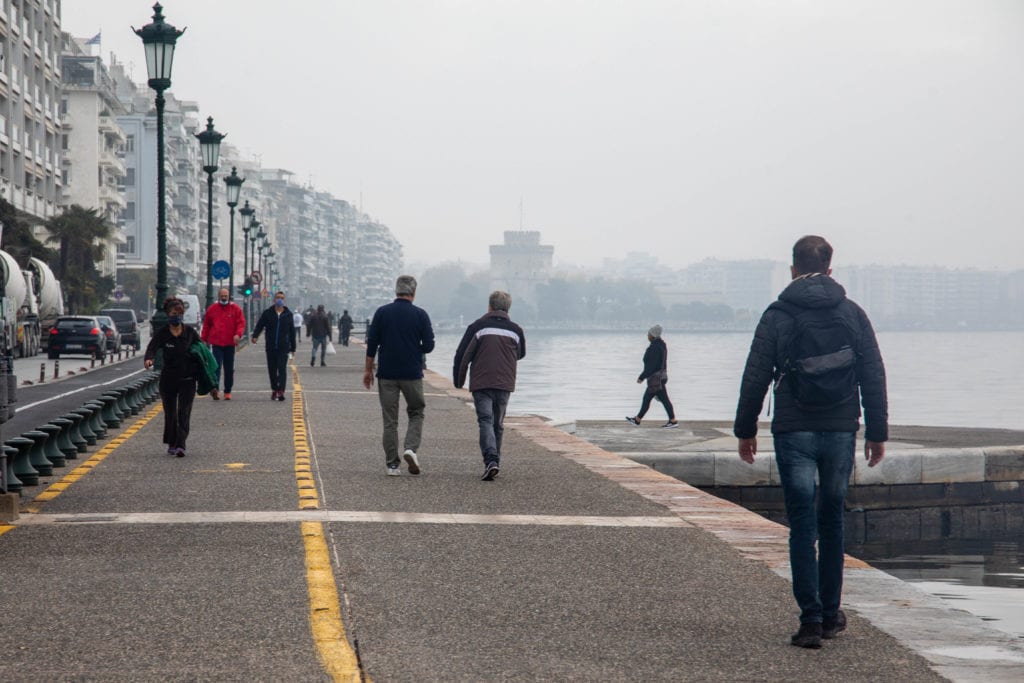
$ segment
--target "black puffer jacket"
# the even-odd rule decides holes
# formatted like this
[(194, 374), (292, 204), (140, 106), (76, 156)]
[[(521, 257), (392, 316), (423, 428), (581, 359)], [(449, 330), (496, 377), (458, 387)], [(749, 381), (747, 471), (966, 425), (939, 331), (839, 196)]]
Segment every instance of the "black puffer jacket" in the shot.
[[(887, 399), (885, 370), (873, 329), (865, 313), (858, 305), (846, 298), (844, 288), (827, 275), (816, 274), (794, 280), (779, 296), (780, 300), (805, 309), (838, 307), (839, 311), (860, 334), (856, 371), (865, 418), (865, 439), (882, 443), (888, 439)], [(770, 307), (762, 315), (756, 330), (743, 374), (734, 430), (737, 438), (753, 438), (757, 432), (757, 420), (768, 388), (784, 361), (783, 357), (794, 328), (794, 318), (785, 312)], [(772, 434), (802, 431), (855, 432), (859, 429), (860, 404), (854, 399), (827, 411), (809, 412), (797, 406), (786, 382), (780, 382), (776, 386)]]

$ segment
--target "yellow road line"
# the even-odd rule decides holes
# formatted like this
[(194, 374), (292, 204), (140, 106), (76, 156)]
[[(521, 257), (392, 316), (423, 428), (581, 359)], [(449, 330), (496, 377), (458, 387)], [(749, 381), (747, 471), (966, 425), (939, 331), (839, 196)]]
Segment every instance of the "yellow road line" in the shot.
[[(320, 661), (334, 681), (356, 683), (362, 680), (356, 655), (348, 640), (341, 614), (339, 595), (325, 535), (324, 525), (319, 522), (302, 522), (301, 528), (305, 550), (306, 577), (310, 604), (310, 627)], [(293, 422), (295, 453), (295, 470), (301, 511), (319, 508), (319, 497), (312, 473), (307, 425), (305, 420), (303, 394), (297, 368), (292, 363), (293, 387)]]
[(52, 500), (58, 496), (72, 484), (85, 475), (144, 427), (162, 411), (162, 406), (157, 405), (89, 458), (36, 496), (23, 510), (27, 513), (39, 513), (44, 502)]

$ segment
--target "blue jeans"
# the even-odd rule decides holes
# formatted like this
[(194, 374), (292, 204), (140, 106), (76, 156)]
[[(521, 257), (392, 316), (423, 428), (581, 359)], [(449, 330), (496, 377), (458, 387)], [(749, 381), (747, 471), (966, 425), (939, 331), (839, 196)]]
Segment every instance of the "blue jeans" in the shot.
[[(789, 546), (793, 593), (801, 611), (800, 623), (820, 623), (825, 618), (834, 618), (840, 606), (842, 589), (844, 557), (844, 509), (848, 484), (853, 465), (856, 437), (855, 432), (794, 432), (774, 435), (774, 446), (790, 529)], [(815, 505), (815, 474), (820, 482)]]
[(500, 462), (501, 447), (503, 432), (503, 423), (509, 398), (511, 392), (495, 389), (483, 389), (472, 392), (479, 428), (479, 444), (485, 465)]
[(218, 385), (220, 382), (221, 371), (223, 368), (224, 378), (224, 391), (229, 394), (232, 390), (234, 375), (234, 365), (236, 348), (233, 346), (212, 346), (212, 354), (217, 362), (217, 367)]
[(315, 361), (318, 346), (320, 350), (320, 357), (321, 363), (324, 363), (326, 350), (327, 338), (326, 336), (317, 337), (313, 335), (312, 340), (313, 347), (312, 348), (311, 363)]

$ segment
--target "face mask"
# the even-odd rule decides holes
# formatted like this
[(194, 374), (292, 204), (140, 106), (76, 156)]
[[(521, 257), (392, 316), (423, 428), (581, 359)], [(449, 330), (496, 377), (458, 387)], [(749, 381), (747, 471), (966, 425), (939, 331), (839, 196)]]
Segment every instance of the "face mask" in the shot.
[(173, 315), (168, 317), (168, 323), (171, 325), (181, 325), (183, 321), (183, 317), (179, 315)]
[(229, 302), (229, 300), (227, 299), (220, 299), (219, 302), (222, 305), (227, 305)]
[(284, 306), (284, 299), (277, 298), (279, 299), (275, 299), (275, 306), (280, 307)]

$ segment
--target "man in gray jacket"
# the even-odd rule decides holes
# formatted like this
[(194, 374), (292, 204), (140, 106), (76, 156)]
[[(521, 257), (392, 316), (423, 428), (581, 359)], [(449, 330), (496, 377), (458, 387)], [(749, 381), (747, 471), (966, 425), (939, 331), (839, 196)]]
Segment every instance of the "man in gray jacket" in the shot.
[(488, 313), (468, 326), (455, 354), (453, 372), (456, 387), (463, 387), (468, 373), (479, 427), (479, 442), (485, 466), (483, 481), (492, 481), (499, 472), (504, 418), (509, 398), (515, 387), (517, 362), (525, 356), (525, 336), (521, 327), (511, 321), (508, 314), (512, 299), (507, 292), (493, 291), (489, 298)]

